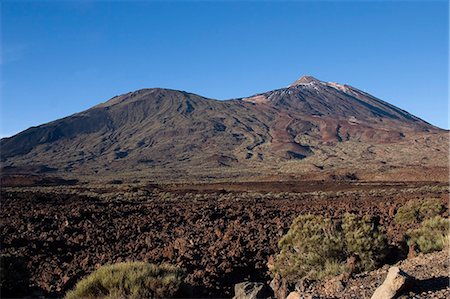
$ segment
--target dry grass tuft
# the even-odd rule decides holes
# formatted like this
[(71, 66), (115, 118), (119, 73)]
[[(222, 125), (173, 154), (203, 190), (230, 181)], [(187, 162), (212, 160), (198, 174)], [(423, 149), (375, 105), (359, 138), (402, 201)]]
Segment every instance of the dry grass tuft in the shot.
[(102, 298), (106, 299), (119, 298), (166, 298), (171, 297), (178, 291), (181, 281), (181, 273), (179, 269), (174, 266), (166, 264), (156, 265), (143, 262), (124, 262), (115, 264), (103, 266), (85, 278), (78, 282), (74, 289), (66, 294), (65, 299), (88, 298)]

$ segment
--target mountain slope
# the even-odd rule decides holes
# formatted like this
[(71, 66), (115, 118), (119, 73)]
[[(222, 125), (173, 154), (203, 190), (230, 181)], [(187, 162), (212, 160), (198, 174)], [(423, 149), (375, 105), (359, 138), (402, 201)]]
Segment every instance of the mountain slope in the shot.
[[(287, 87), (241, 99), (219, 101), (180, 91), (163, 89), (145, 89), (115, 97), (90, 109), (56, 121), (26, 130), (12, 137), (0, 140), (2, 166), (10, 172), (29, 172), (33, 169), (50, 170), (66, 176), (89, 176), (106, 178), (119, 177), (136, 177), (157, 180), (165, 179), (174, 180), (235, 178), (274, 177), (299, 176), (310, 172), (326, 174), (351, 170), (363, 172), (368, 163), (380, 168), (425, 167), (440, 167), (438, 160), (445, 159), (445, 132), (398, 108), (350, 86), (324, 82), (306, 75)], [(423, 151), (422, 142), (429, 145)], [(406, 155), (396, 155), (407, 149)]]

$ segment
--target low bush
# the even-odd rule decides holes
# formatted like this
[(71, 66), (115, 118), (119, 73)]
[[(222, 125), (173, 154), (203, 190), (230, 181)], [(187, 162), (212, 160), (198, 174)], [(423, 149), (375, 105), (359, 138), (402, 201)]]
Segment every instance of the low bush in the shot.
[(347, 256), (355, 256), (357, 261), (355, 271), (363, 271), (372, 270), (381, 263), (386, 256), (388, 245), (386, 236), (383, 228), (379, 224), (378, 219), (365, 216), (361, 218), (351, 214), (345, 214), (342, 225), (344, 236)]
[(429, 219), (438, 215), (442, 213), (445, 207), (441, 200), (437, 198), (427, 198), (429, 199), (415, 200), (411, 200), (401, 207), (398, 210), (394, 217), (395, 222), (398, 224), (417, 224), (421, 222), (426, 219)]
[[(341, 264), (343, 257), (342, 253), (343, 249), (342, 235), (338, 230), (339, 228), (329, 219), (320, 216), (308, 215), (302, 215), (295, 219), (286, 235), (282, 237), (279, 243), (280, 252), (276, 258), (273, 271), (288, 280), (295, 280), (308, 275), (311, 279), (319, 279), (326, 275), (325, 265), (337, 264)], [(334, 267), (337, 273), (341, 271), (340, 267)]]
[(66, 299), (87, 298), (166, 298), (171, 297), (178, 291), (181, 281), (181, 273), (179, 269), (171, 265), (164, 264), (160, 265), (156, 265), (143, 262), (126, 262), (103, 266), (85, 278), (78, 282), (74, 289), (66, 294)]
[(421, 252), (426, 253), (443, 250), (449, 243), (449, 229), (450, 221), (447, 219), (440, 216), (436, 216), (432, 218), (424, 221), (419, 228), (408, 231), (406, 235), (407, 244), (416, 248)]
[[(387, 240), (382, 230), (374, 219), (358, 217), (352, 214), (346, 214), (342, 220), (333, 220), (321, 216), (307, 215), (301, 215), (294, 220), (288, 232), (279, 242), (280, 253), (275, 257), (274, 265), (271, 269), (274, 275), (278, 275), (290, 282), (294, 282), (306, 277), (313, 280), (319, 280), (346, 272), (370, 270), (379, 265), (385, 256), (387, 245)], [(355, 263), (351, 268), (347, 261), (352, 257)]]

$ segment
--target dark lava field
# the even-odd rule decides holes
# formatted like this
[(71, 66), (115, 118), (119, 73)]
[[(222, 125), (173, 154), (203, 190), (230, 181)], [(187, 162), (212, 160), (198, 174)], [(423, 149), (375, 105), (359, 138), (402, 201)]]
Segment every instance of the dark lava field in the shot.
[(266, 188), (256, 191), (256, 182), (246, 191), (225, 186), (209, 188), (179, 187), (143, 186), (49, 187), (3, 188), (1, 192), (1, 254), (11, 254), (27, 271), (27, 284), (31, 287), (21, 290), (26, 294), (39, 294), (50, 297), (59, 297), (74, 286), (77, 281), (103, 264), (127, 261), (171, 262), (184, 269), (186, 283), (195, 297), (232, 297), (234, 284), (246, 280), (266, 282), (271, 279), (266, 266), (269, 256), (276, 252), (278, 240), (288, 229), (293, 219), (298, 215), (308, 213), (339, 217), (348, 212), (378, 216), (387, 229), (391, 245), (400, 244), (402, 233), (393, 221), (393, 215), (398, 207), (411, 199), (438, 197), (445, 203), (448, 199), (448, 188), (445, 184), (409, 183), (388, 184), (382, 183), (363, 184), (358, 182), (323, 188), (327, 191), (313, 191), (294, 186), (283, 192), (279, 186), (272, 191)]

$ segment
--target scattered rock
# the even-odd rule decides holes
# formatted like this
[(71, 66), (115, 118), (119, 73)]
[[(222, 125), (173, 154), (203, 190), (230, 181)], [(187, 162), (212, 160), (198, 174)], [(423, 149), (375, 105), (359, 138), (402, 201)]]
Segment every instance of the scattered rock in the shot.
[(341, 275), (334, 277), (327, 281), (326, 282), (324, 285), (324, 290), (325, 294), (329, 296), (332, 295), (341, 293), (345, 289), (344, 280), (344, 276), (342, 273)]
[(263, 283), (255, 282), (243, 282), (235, 285), (235, 295), (232, 299), (250, 299), (265, 298), (269, 297), (267, 293), (267, 289), (265, 285)]
[(394, 298), (403, 290), (404, 290), (407, 285), (413, 278), (409, 275), (397, 267), (391, 267), (388, 272), (387, 276), (382, 285), (377, 288), (371, 298), (372, 299), (387, 299)]
[(306, 277), (304, 277), (298, 281), (295, 285), (295, 290), (300, 293), (304, 293), (308, 289), (311, 284), (311, 281)]

